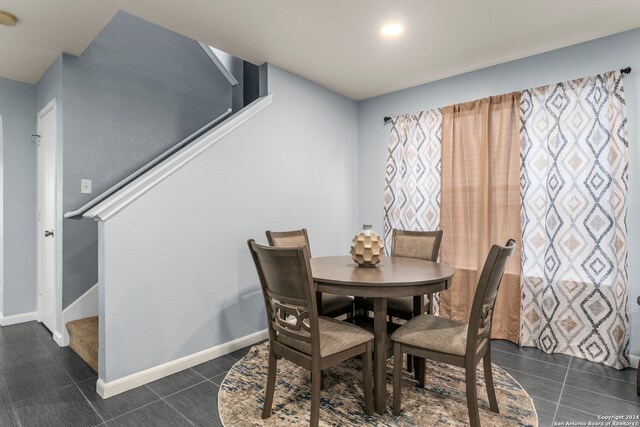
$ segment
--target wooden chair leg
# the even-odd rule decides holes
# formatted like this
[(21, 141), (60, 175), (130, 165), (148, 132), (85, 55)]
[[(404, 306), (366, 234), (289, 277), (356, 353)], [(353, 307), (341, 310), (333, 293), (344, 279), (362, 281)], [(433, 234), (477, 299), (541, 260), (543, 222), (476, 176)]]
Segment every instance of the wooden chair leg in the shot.
[(425, 359), (414, 356), (413, 355), (414, 373), (414, 377), (418, 384), (417, 384), (419, 388), (425, 388), (425, 375), (426, 363)]
[[(394, 345), (393, 380), (393, 413), (395, 416), (399, 416), (401, 411), (401, 402), (402, 380), (402, 369), (403, 355), (401, 350), (401, 346), (397, 341)], [(409, 354), (408, 357), (410, 359), (413, 357)]]
[(414, 372), (413, 371), (413, 356), (407, 354), (407, 371), (410, 373)]
[(268, 374), (266, 387), (265, 394), (265, 399), (263, 407), (262, 416), (261, 414), (262, 419), (270, 418), (275, 386), (276, 375), (277, 365), (277, 359), (275, 355), (270, 351), (269, 355), (268, 370)]
[(471, 363), (467, 363), (465, 375), (466, 377), (466, 386), (467, 402), (470, 425), (472, 427), (480, 427), (479, 413), (477, 396), (476, 377), (476, 367)]
[(322, 377), (321, 372), (319, 368), (319, 363), (317, 364), (312, 362), (313, 366), (312, 370), (311, 393), (311, 403), (310, 426), (313, 427), (317, 427), (319, 423), (319, 416), (320, 398)]
[(489, 346), (483, 358), (483, 365), (485, 381), (488, 397), (489, 402), (491, 411), (495, 413), (499, 413), (498, 405), (494, 387), (492, 372), (491, 354), (491, 350)]
[[(321, 390), (325, 390), (326, 388), (326, 375), (324, 371), (321, 371), (320, 374), (320, 386)], [(313, 382), (313, 374), (311, 371), (309, 374), (310, 378), (310, 382), (314, 383)]]
[(364, 355), (362, 355), (363, 371), (363, 385), (365, 408), (365, 414), (371, 416), (373, 413), (373, 390), (372, 381), (373, 377), (372, 364), (372, 342), (368, 342), (366, 345), (366, 351)]

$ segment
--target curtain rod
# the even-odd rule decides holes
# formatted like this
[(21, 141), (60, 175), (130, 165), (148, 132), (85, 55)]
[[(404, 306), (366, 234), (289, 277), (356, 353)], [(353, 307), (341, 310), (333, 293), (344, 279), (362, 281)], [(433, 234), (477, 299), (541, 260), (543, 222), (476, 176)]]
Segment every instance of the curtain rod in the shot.
[[(632, 70), (633, 69), (629, 66), (626, 67), (621, 69), (620, 68), (620, 73), (623, 74), (630, 74)], [(385, 125), (391, 121), (392, 121), (392, 118), (388, 116), (383, 117), (383, 121)]]

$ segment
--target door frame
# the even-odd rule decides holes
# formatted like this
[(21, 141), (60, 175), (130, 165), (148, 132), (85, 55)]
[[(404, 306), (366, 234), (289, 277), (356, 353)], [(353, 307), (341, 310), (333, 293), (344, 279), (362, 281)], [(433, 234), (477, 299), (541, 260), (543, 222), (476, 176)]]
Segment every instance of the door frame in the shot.
[[(42, 322), (41, 311), (42, 313), (42, 298), (41, 294), (42, 280), (42, 239), (44, 239), (41, 228), (41, 224), (40, 213), (42, 209), (42, 191), (41, 180), (43, 156), (39, 136), (37, 142), (37, 174), (36, 233), (37, 250), (36, 269), (37, 274), (36, 305), (36, 318), (38, 322)], [(58, 118), (57, 99), (53, 98), (50, 102), (45, 105), (37, 114), (37, 135), (40, 135), (42, 128), (42, 118), (53, 111), (54, 116), (53, 155), (54, 170), (56, 171), (54, 175), (54, 209), (55, 237), (61, 237), (58, 228), (58, 205), (59, 203), (57, 195), (58, 189), (58, 172), (57, 163), (59, 143), (58, 138)], [(61, 313), (61, 309), (59, 297), (58, 272), (59, 239), (56, 239), (54, 246), (53, 275), (54, 284), (53, 297), (54, 327), (52, 331), (54, 341), (60, 334), (58, 331), (58, 324)]]

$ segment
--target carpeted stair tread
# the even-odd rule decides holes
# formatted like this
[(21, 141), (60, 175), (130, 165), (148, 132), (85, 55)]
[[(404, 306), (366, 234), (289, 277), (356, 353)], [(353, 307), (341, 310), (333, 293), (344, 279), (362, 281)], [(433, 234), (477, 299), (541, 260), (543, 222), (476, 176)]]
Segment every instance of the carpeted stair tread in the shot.
[(83, 360), (89, 364), (94, 371), (98, 372), (98, 316), (72, 321), (66, 324), (70, 339), (70, 346)]

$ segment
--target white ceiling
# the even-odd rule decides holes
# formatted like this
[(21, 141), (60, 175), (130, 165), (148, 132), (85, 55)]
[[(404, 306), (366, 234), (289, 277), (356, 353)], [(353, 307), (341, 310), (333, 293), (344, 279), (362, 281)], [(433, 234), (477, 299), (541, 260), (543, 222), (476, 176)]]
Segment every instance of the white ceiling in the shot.
[[(0, 0), (0, 8), (16, 15), (20, 21), (15, 28), (0, 26), (0, 76), (31, 83), (37, 82), (60, 52), (80, 55), (117, 11), (121, 9), (257, 64), (270, 62), (356, 100), (362, 99), (634, 28), (640, 27), (640, 0), (323, 0)], [(406, 29), (404, 35), (395, 40), (383, 39), (379, 28), (387, 21), (401, 21)]]

